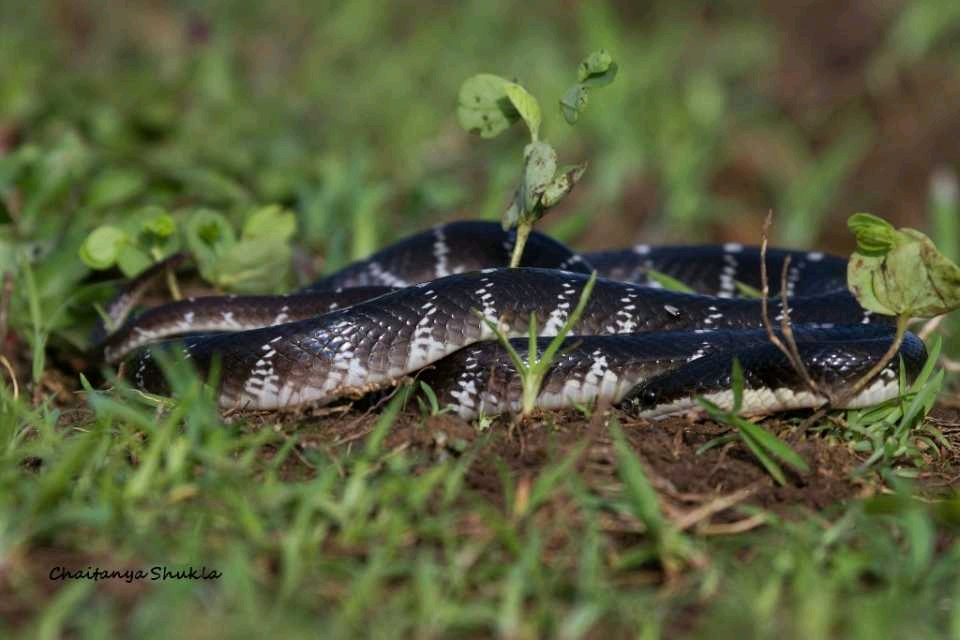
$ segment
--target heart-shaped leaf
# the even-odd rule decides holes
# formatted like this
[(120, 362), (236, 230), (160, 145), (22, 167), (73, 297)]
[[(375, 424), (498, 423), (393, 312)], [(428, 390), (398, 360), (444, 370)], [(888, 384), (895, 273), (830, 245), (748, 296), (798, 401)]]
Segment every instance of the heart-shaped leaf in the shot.
[(922, 233), (913, 229), (895, 229), (886, 221), (868, 214), (857, 214), (848, 219), (848, 225), (857, 237), (858, 247), (848, 263), (848, 286), (861, 304), (869, 310), (888, 315), (919, 317), (930, 317), (946, 313), (960, 307), (960, 268), (938, 251), (933, 242)]

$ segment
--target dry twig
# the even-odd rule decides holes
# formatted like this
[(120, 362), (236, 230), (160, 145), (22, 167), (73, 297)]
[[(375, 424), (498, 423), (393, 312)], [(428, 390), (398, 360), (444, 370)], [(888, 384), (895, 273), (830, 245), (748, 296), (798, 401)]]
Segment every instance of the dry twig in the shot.
[(820, 389), (809, 373), (800, 356), (790, 320), (790, 311), (787, 292), (790, 257), (786, 258), (781, 275), (780, 304), (781, 304), (780, 327), (783, 334), (783, 340), (775, 333), (769, 315), (769, 281), (766, 264), (766, 257), (769, 231), (772, 221), (773, 213), (771, 209), (766, 217), (762, 231), (761, 256), (761, 271), (762, 293), (761, 302), (763, 323), (770, 341), (785, 355), (811, 391), (820, 396), (830, 400), (830, 395)]

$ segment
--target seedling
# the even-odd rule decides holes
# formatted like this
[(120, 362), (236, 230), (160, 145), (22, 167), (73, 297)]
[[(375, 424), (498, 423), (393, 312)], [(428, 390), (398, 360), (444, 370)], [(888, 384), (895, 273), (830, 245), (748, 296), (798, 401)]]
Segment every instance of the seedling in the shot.
[[(552, 146), (540, 139), (541, 111), (537, 100), (519, 84), (491, 74), (480, 74), (467, 79), (460, 88), (457, 113), (461, 126), (468, 131), (486, 138), (496, 137), (521, 118), (527, 126), (532, 141), (524, 148), (520, 183), (508, 208), (502, 216), (503, 229), (517, 228), (517, 235), (510, 266), (515, 267), (519, 265), (525, 243), (534, 225), (546, 212), (571, 192), (586, 170), (586, 163), (558, 168), (556, 152)], [(603, 86), (612, 82), (618, 72), (618, 66), (607, 52), (600, 50), (591, 54), (581, 62), (578, 68), (578, 82), (571, 87), (560, 101), (561, 114), (570, 125), (574, 124), (586, 109), (589, 89)]]
[(522, 403), (521, 414), (525, 416), (530, 415), (536, 407), (536, 402), (544, 379), (566, 338), (582, 316), (596, 280), (596, 272), (594, 272), (583, 287), (577, 304), (542, 354), (538, 355), (537, 340), (537, 320), (535, 314), (531, 314), (529, 325), (527, 359), (522, 358), (513, 347), (507, 334), (494, 322), (484, 316), (480, 316), (503, 345), (521, 378), (522, 392)]

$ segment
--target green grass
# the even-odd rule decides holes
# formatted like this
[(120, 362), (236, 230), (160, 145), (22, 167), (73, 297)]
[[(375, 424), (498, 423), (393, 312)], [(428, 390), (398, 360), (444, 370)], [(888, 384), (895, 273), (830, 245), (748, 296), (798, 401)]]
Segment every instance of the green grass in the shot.
[[(884, 132), (866, 105), (902, 106), (898, 78), (919, 79), (960, 59), (949, 37), (959, 22), (919, 0), (892, 12), (889, 34), (853, 65), (867, 80), (854, 101), (844, 92), (796, 117), (792, 101), (769, 87), (781, 71), (781, 36), (770, 18), (725, 4), (681, 9), (664, 1), (631, 18), (604, 4), (469, 2), (456, 9), (431, 1), (385, 9), (371, 2), (293, 9), (289, 3), (202, 3), (195, 14), (162, 4), (148, 10), (121, 3), (31, 3), (15, 0), (0, 10), (0, 269), (12, 279), (0, 289), (4, 366), (0, 387), (0, 637), (78, 637), (417, 636), (588, 637), (960, 637), (960, 504), (955, 488), (935, 485), (956, 475), (956, 426), (926, 427), (904, 417), (929, 400), (923, 388), (897, 407), (833, 417), (802, 443), (855, 451), (863, 467), (840, 468), (819, 457), (806, 481), (786, 473), (783, 489), (761, 474), (765, 504), (717, 488), (692, 503), (657, 472), (659, 461), (637, 452), (645, 427), (592, 414), (571, 437), (570, 423), (551, 416), (509, 430), (496, 420), (481, 427), (401, 406), (406, 392), (371, 415), (222, 417), (199, 382), (174, 364), (177, 400), (158, 402), (125, 389), (79, 383), (97, 303), (109, 298), (111, 285), (82, 264), (78, 252), (89, 231), (154, 206), (180, 221), (209, 208), (238, 228), (251, 211), (276, 203), (298, 214), (290, 286), (436, 220), (454, 216), (498, 218), (512, 189), (523, 136), (510, 134), (482, 144), (461, 134), (454, 118), (455, 92), (465, 78), (481, 71), (518, 77), (535, 95), (561, 95), (582, 55), (602, 45), (621, 63), (617, 81), (598, 94), (574, 130), (544, 103), (544, 126), (562, 156), (591, 162), (570, 203), (546, 220), (564, 241), (613, 227), (619, 245), (634, 242), (641, 227), (652, 241), (728, 239), (776, 208), (775, 242), (800, 246), (826, 240), (851, 192), (874, 193), (855, 171)], [(941, 186), (959, 159), (952, 156), (923, 219), (909, 220), (953, 252), (957, 199)], [(874, 496), (821, 504), (803, 499), (818, 478), (838, 476)], [(144, 569), (144, 579), (50, 580), (59, 565), (82, 571)], [(151, 580), (153, 568), (216, 570), (216, 580)], [(750, 457), (733, 442), (696, 457), (694, 445), (680, 451), (708, 474), (707, 456)], [(818, 70), (811, 92), (837, 71)], [(956, 355), (956, 330), (943, 353)], [(633, 188), (655, 184), (648, 199)]]
[[(403, 398), (399, 396), (369, 423), (369, 433), (351, 447), (328, 445), (304, 449), (297, 434), (323, 443), (322, 425), (254, 429), (221, 423), (204, 395), (186, 393), (159, 418), (153, 409), (119, 402), (97, 391), (89, 398), (97, 416), (72, 429), (49, 429), (5, 444), (1, 469), (3, 527), (0, 538), (6, 580), (5, 599), (27, 602), (27, 636), (56, 637), (65, 629), (87, 637), (118, 626), (132, 637), (168, 636), (172, 632), (198, 637), (317, 632), (327, 636), (489, 634), (520, 637), (638, 629), (651, 638), (690, 626), (697, 636), (868, 637), (882, 630), (891, 637), (943, 637), (960, 624), (956, 545), (948, 542), (960, 526), (957, 497), (932, 503), (914, 499), (905, 484), (897, 492), (801, 519), (769, 517), (767, 527), (751, 534), (704, 538), (678, 529), (618, 426), (610, 426), (615, 451), (614, 476), (598, 487), (575, 470), (584, 447), (557, 453), (522, 478), (504, 474), (501, 505), (471, 488), (466, 480), (484, 440), (434, 456), (388, 441)], [(222, 575), (211, 580), (64, 581), (51, 585), (46, 574), (59, 565), (75, 569), (205, 569)], [(38, 419), (7, 396), (5, 422)]]

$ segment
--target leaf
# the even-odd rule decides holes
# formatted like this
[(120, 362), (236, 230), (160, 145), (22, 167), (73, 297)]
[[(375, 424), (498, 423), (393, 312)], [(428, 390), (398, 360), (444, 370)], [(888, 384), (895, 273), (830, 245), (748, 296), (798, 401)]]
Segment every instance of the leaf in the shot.
[(511, 126), (520, 116), (507, 94), (506, 87), (511, 82), (492, 74), (478, 74), (467, 79), (461, 86), (458, 96), (457, 116), (462, 128), (471, 133), (478, 134), (485, 139), (497, 136)]
[(532, 142), (525, 147), (524, 154), (523, 201), (524, 213), (530, 213), (539, 204), (541, 195), (547, 186), (553, 179), (557, 170), (557, 154), (551, 145), (543, 142)]
[(652, 269), (647, 269), (644, 274), (652, 281), (657, 283), (663, 288), (671, 291), (675, 291), (685, 293), (696, 293), (696, 291), (685, 283), (662, 272)]
[(739, 429), (740, 436), (744, 443), (769, 474), (778, 484), (782, 486), (786, 484), (786, 477), (780, 465), (774, 460), (757, 440), (752, 436), (750, 431), (742, 428), (747, 421), (737, 420), (737, 426)]
[(289, 271), (292, 250), (286, 241), (275, 239), (256, 238), (241, 240), (225, 248), (217, 257), (213, 281), (219, 286), (232, 291), (248, 293), (278, 289), (284, 282)]
[(145, 256), (149, 256), (149, 262), (171, 255), (180, 249), (180, 237), (177, 233), (177, 221), (160, 206), (148, 206), (141, 209), (133, 215), (131, 219), (138, 222), (139, 232), (136, 237), (136, 246), (141, 249)]
[(546, 209), (556, 205), (564, 197), (569, 194), (582, 177), (587, 167), (587, 163), (584, 162), (580, 164), (572, 167), (566, 167), (558, 173), (555, 177), (545, 188), (540, 199), (540, 207)]
[(215, 281), (216, 267), (219, 256), (236, 243), (236, 238), (234, 230), (223, 215), (215, 211), (207, 209), (198, 209), (188, 218), (184, 226), (184, 234), (186, 245), (194, 256), (202, 276), (209, 281)]
[(90, 268), (99, 270), (108, 269), (115, 264), (121, 248), (128, 240), (128, 235), (124, 230), (110, 225), (104, 225), (94, 229), (79, 248), (79, 257)]
[(176, 224), (172, 216), (159, 207), (152, 207), (149, 209), (157, 209), (153, 216), (144, 221), (143, 226), (144, 230), (161, 238), (165, 238), (170, 236), (176, 232)]
[(292, 238), (296, 231), (296, 217), (292, 212), (284, 210), (280, 205), (270, 205), (257, 209), (246, 218), (242, 231), (242, 239), (266, 238), (285, 242)]
[(578, 81), (591, 87), (600, 87), (611, 83), (614, 79), (618, 71), (618, 66), (613, 60), (609, 53), (602, 49), (590, 53), (578, 66)]
[(618, 422), (614, 419), (609, 426), (616, 458), (617, 472), (624, 485), (624, 493), (634, 515), (645, 524), (652, 535), (658, 538), (662, 536), (668, 525), (660, 506), (659, 499), (643, 468), (642, 464), (625, 437)]
[(230, 244), (236, 241), (235, 234), (229, 223), (221, 213), (207, 209), (199, 209), (188, 220), (185, 226), (188, 237), (188, 243), (193, 249), (193, 243), (197, 243), (210, 248)]
[(514, 107), (526, 124), (530, 132), (533, 141), (539, 140), (539, 130), (541, 123), (541, 113), (539, 105), (536, 99), (525, 89), (520, 85), (516, 83), (507, 83), (504, 88), (506, 94)]
[(125, 276), (129, 278), (138, 275), (154, 263), (150, 256), (142, 249), (132, 244), (127, 243), (123, 243), (120, 248), (117, 257), (116, 263), (118, 267)]
[(760, 425), (744, 420), (738, 423), (738, 428), (745, 433), (765, 450), (796, 470), (803, 473), (809, 473), (809, 467), (804, 459), (780, 439)]
[(871, 214), (865, 213), (856, 213), (848, 219), (848, 228), (855, 234), (858, 244), (857, 251), (870, 255), (887, 252), (895, 245), (896, 230), (889, 222)]
[(884, 220), (868, 214), (856, 214), (848, 220), (848, 226), (857, 238), (858, 246), (848, 264), (848, 286), (861, 304), (871, 311), (888, 315), (918, 317), (929, 317), (946, 313), (960, 307), (960, 267), (941, 254), (931, 240), (919, 231), (906, 228), (897, 230)]
[(516, 190), (509, 206), (502, 218), (502, 229), (507, 230), (515, 228), (518, 224), (522, 209), (522, 193), (523, 185), (521, 184)]
[(565, 93), (560, 102), (561, 113), (568, 124), (573, 125), (578, 121), (580, 116), (587, 107), (589, 100), (589, 93), (586, 86), (578, 83), (570, 87)]

